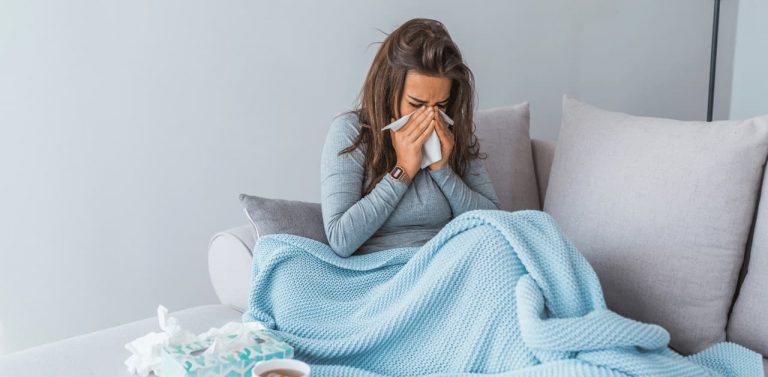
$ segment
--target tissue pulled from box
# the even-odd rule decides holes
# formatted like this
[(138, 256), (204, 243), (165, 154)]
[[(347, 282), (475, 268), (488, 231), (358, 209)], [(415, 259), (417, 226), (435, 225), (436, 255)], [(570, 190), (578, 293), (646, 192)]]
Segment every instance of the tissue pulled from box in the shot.
[(186, 344), (198, 341), (213, 341), (211, 345), (204, 353), (211, 354), (225, 352), (242, 348), (252, 342), (249, 335), (251, 330), (265, 329), (260, 322), (230, 322), (219, 328), (212, 328), (205, 332), (197, 335), (182, 327), (176, 318), (168, 316), (168, 311), (163, 305), (159, 305), (157, 310), (159, 325), (162, 332), (151, 332), (126, 344), (125, 348), (133, 354), (125, 362), (129, 372), (145, 377), (152, 373), (159, 376), (162, 362), (162, 349), (170, 344)]

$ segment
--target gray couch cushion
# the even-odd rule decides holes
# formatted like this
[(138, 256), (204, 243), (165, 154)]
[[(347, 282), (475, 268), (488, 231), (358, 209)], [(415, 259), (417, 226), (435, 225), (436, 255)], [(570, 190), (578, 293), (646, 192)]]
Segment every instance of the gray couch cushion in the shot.
[(329, 244), (324, 229), (321, 208), (319, 203), (276, 199), (240, 194), (239, 198), (248, 218), (256, 233), (256, 239), (268, 234), (281, 234), (286, 233), (301, 236)]
[(550, 172), (552, 162), (556, 145), (556, 143), (551, 141), (532, 138), (531, 140), (531, 144), (533, 151), (533, 157), (541, 206), (543, 208)]
[(516, 105), (492, 108), (478, 111), (475, 115), (476, 133), (482, 151), (488, 154), (488, 158), (484, 162), (495, 191), (501, 202), (501, 209), (511, 211), (526, 209), (541, 209), (540, 203), (529, 130), (530, 117), (528, 101)]
[(768, 356), (768, 174), (765, 174), (753, 236), (747, 272), (734, 305), (728, 325), (728, 339), (749, 347)]
[[(96, 376), (124, 377), (135, 376), (128, 371), (125, 362), (131, 354), (125, 347), (127, 343), (150, 332), (160, 332), (157, 316), (145, 319), (31, 348), (6, 355), (0, 357), (0, 376), (27, 377), (73, 377)], [(227, 305), (204, 305), (169, 313), (169, 315), (177, 318), (181, 326), (197, 334), (206, 331), (212, 327), (219, 327), (228, 322), (241, 322), (242, 313)]]
[(603, 110), (563, 96), (563, 118), (543, 208), (556, 219), (566, 234), (591, 263), (600, 278), (608, 306), (622, 315), (642, 321), (660, 324), (671, 333), (671, 346), (682, 353), (694, 353), (715, 342), (724, 340), (727, 316), (734, 293), (760, 184), (760, 174), (768, 152), (768, 116), (742, 121), (720, 121), (711, 123), (642, 117)]

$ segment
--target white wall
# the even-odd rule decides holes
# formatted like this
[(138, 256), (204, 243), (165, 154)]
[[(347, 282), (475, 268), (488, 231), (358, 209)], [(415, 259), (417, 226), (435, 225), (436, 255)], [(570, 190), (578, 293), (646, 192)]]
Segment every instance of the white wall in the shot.
[(4, 0), (0, 5), (0, 311), (6, 339), (0, 339), (0, 352), (19, 349), (155, 315), (158, 303), (175, 310), (216, 301), (206, 273), (206, 246), (212, 233), (245, 223), (236, 195), (242, 193), (309, 201), (319, 201), (319, 153), (332, 116), (351, 107), (378, 45), (367, 45), (385, 38), (376, 28), (389, 32), (410, 17), (438, 18), (446, 24), (476, 75), (480, 109), (531, 100), (534, 138), (557, 139), (561, 95), (566, 92), (604, 107), (647, 115), (703, 120), (705, 115), (711, 8), (709, 1), (621, 0), (533, 0), (472, 2), (395, 0), (386, 2), (343, 1), (295, 2), (169, 0), (102, 1)]
[(765, 23), (768, 18), (768, 3), (764, 0), (738, 0), (738, 20), (736, 34), (732, 81), (733, 81), (730, 108), (730, 117), (735, 120), (763, 114), (768, 114), (768, 28)]

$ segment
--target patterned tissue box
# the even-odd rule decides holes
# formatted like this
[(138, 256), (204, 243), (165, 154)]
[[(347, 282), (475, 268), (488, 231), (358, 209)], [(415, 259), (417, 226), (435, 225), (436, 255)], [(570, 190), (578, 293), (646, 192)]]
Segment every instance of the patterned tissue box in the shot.
[[(248, 333), (253, 342), (247, 346), (218, 353), (207, 354), (203, 352), (213, 344), (213, 338), (182, 344), (170, 344), (161, 349), (161, 377), (251, 377), (251, 371), (256, 362), (278, 358), (292, 358), (294, 354), (293, 347), (279, 339), (271, 332), (265, 329), (252, 330), (248, 329)], [(229, 334), (228, 338), (233, 339), (237, 334)]]

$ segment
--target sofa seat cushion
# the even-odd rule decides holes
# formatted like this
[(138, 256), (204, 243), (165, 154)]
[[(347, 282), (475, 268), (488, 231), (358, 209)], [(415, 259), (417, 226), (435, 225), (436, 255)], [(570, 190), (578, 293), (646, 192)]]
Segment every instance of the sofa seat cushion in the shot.
[(746, 273), (731, 314), (727, 330), (727, 335), (729, 340), (742, 344), (762, 353), (764, 356), (768, 356), (768, 203), (768, 174), (765, 174), (762, 187), (756, 220), (754, 226)]
[(565, 96), (563, 100), (563, 119), (544, 203), (544, 211), (550, 213), (595, 269), (602, 285), (608, 307), (622, 315), (641, 321), (659, 324), (671, 333), (670, 346), (685, 354), (697, 352), (716, 342), (724, 340), (728, 312), (733, 299), (750, 227), (754, 214), (763, 165), (768, 151), (768, 116), (742, 121), (697, 122), (635, 116), (600, 109)]
[[(127, 343), (150, 332), (161, 332), (157, 317), (149, 318), (31, 348), (0, 356), (0, 376), (29, 377), (81, 377), (85, 376), (136, 377), (127, 370), (125, 360), (132, 354), (124, 347)], [(212, 327), (219, 327), (230, 321), (241, 322), (242, 313), (227, 305), (204, 305), (170, 313), (168, 314), (178, 319), (181, 326), (197, 334), (206, 331)]]

